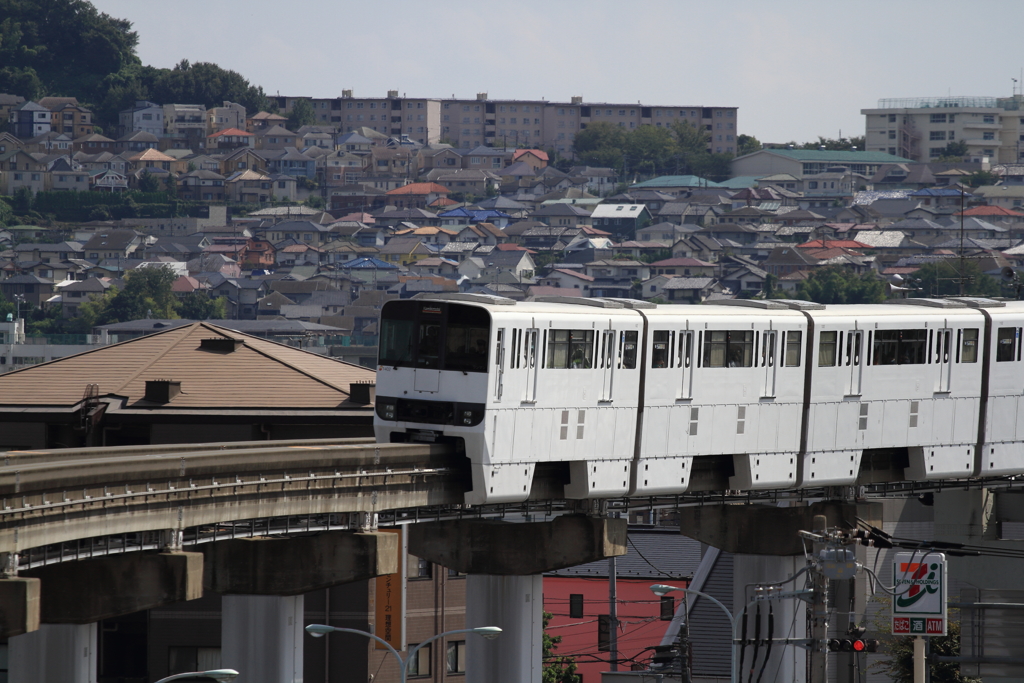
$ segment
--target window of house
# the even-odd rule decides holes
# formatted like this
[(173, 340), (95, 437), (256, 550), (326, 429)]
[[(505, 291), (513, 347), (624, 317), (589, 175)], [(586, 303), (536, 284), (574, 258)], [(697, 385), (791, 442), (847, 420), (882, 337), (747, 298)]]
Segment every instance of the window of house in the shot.
[(946, 131), (930, 131), (929, 136), (929, 140), (946, 140)]
[(458, 674), (465, 673), (465, 640), (451, 641), (447, 642), (446, 665), (446, 672), (449, 674)]
[(946, 114), (930, 114), (930, 123), (946, 123)]
[(430, 643), (415, 651), (412, 650), (417, 644), (411, 642), (408, 646), (409, 655), (406, 663), (408, 676), (412, 678), (429, 677), (431, 669), (430, 662), (431, 648)]
[(993, 115), (984, 115), (983, 118), (983, 123), (989, 124), (993, 124), (996, 123), (995, 116)]

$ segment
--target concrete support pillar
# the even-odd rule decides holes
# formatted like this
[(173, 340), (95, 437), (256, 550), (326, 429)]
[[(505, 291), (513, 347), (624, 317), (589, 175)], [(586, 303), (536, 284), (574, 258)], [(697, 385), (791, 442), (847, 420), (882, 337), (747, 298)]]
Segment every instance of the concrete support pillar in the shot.
[(467, 576), (466, 599), (466, 627), (497, 626), (503, 629), (503, 633), (493, 641), (470, 635), (466, 639), (467, 654), (466, 683), (540, 683), (542, 672), (542, 612), (543, 596), (541, 575), (521, 576), (472, 575)]
[[(733, 610), (739, 611), (754, 598), (753, 587), (748, 584), (765, 584), (785, 580), (804, 567), (806, 561), (800, 556), (735, 555), (733, 570)], [(766, 679), (796, 683), (805, 683), (807, 652), (803, 648), (774, 642), (765, 669)], [(806, 638), (806, 603), (799, 599), (770, 600), (774, 624), (773, 638)], [(765, 662), (767, 648), (762, 644), (755, 654), (754, 646), (747, 646), (743, 660), (743, 669), (740, 673), (741, 680), (746, 680), (753, 668), (755, 681)], [(760, 638), (767, 639), (769, 601), (761, 602), (760, 627)], [(747, 611), (747, 638), (754, 639), (757, 620), (756, 606)], [(787, 584), (781, 588), (787, 591), (802, 588), (804, 577), (800, 577), (796, 582)]]
[(304, 596), (225, 595), (222, 601), (222, 667), (237, 669), (241, 675), (236, 679), (236, 683), (303, 683)]
[(10, 683), (97, 683), (97, 623), (85, 624), (42, 624), (38, 630), (9, 639), (9, 668), (8, 679)]
[(40, 622), (40, 595), (41, 587), (39, 579), (33, 578), (13, 577), (0, 579), (0, 638), (7, 638), (37, 630)]

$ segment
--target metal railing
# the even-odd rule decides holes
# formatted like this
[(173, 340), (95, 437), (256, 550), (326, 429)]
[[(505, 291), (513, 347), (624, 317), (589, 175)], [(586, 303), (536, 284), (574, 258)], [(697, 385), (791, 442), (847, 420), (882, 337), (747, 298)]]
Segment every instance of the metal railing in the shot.
[(878, 108), (882, 109), (953, 108), (996, 108), (1011, 111), (1015, 111), (1024, 107), (1024, 96), (1015, 95), (1009, 98), (960, 96), (917, 98), (894, 98), (878, 100)]

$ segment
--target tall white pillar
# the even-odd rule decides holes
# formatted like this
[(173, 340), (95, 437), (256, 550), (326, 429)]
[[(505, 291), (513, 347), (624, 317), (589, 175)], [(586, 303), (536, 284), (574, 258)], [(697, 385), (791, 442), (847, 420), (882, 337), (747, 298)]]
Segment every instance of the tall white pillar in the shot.
[[(756, 583), (765, 584), (787, 579), (805, 566), (804, 556), (736, 555), (734, 559), (733, 578), (733, 611), (738, 612), (754, 598), (753, 587), (747, 585)], [(807, 651), (800, 647), (775, 642), (772, 648), (765, 671), (765, 679), (800, 683), (806, 682)], [(807, 603), (795, 598), (770, 600), (774, 624), (773, 639), (788, 638), (806, 638), (806, 613)], [(754, 647), (747, 645), (744, 660), (744, 668), (748, 673), (751, 667), (755, 668), (755, 680), (764, 663), (766, 648), (762, 644), (757, 653), (757, 659), (753, 661)], [(761, 604), (761, 638), (767, 638), (769, 600)], [(747, 611), (748, 623), (747, 638), (754, 639), (756, 606)], [(801, 577), (781, 587), (783, 591), (803, 589), (805, 577)], [(742, 672), (741, 678), (746, 681), (746, 674)]]
[(8, 680), (12, 683), (97, 683), (97, 623), (83, 624), (41, 624), (39, 630), (23, 634), (9, 639), (8, 644), (9, 673)]
[(288, 596), (224, 595), (222, 602), (222, 667), (237, 669), (240, 673), (236, 683), (303, 683), (304, 599), (302, 595)]
[(499, 626), (504, 632), (493, 641), (467, 634), (466, 683), (540, 683), (542, 672), (542, 615), (543, 595), (542, 576), (503, 576), (470, 574), (467, 579), (466, 596), (466, 627)]

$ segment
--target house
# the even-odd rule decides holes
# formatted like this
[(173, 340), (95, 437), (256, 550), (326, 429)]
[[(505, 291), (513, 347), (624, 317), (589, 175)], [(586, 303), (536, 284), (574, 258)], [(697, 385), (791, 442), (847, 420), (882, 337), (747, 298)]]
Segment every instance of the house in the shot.
[(128, 160), (130, 165), (130, 171), (138, 171), (143, 169), (160, 170), (170, 172), (172, 164), (176, 159), (153, 148), (131, 155)]
[(608, 194), (615, 190), (617, 182), (617, 175), (614, 169), (602, 167), (576, 166), (570, 168), (569, 172), (569, 176), (575, 178), (585, 178), (584, 189), (588, 192), (599, 196)]
[(162, 136), (164, 132), (164, 117), (162, 105), (140, 99), (130, 108), (119, 112), (119, 134), (124, 135), (139, 131), (151, 134), (155, 136)]
[(262, 234), (264, 238), (275, 244), (290, 240), (318, 247), (332, 239), (330, 226), (307, 220), (293, 220), (277, 223), (271, 226), (261, 228), (257, 231)]
[(287, 122), (287, 118), (278, 114), (273, 114), (263, 111), (261, 111), (246, 119), (246, 130), (255, 133), (260, 130), (269, 129), (275, 126), (282, 126)]
[(51, 131), (65, 134), (72, 139), (88, 135), (94, 132), (92, 111), (80, 105), (75, 97), (65, 98), (48, 97), (40, 99), (39, 104), (51, 110)]
[(576, 290), (582, 293), (582, 296), (590, 296), (590, 287), (596, 279), (581, 270), (554, 267), (549, 273), (538, 280), (538, 284), (542, 286), (563, 289)]
[(293, 133), (281, 125), (274, 125), (267, 128), (262, 128), (255, 131), (255, 148), (262, 150), (282, 150), (286, 148), (298, 148), (302, 142), (297, 134)]
[(246, 125), (246, 110), (244, 106), (240, 104), (227, 101), (223, 101), (222, 107), (213, 107), (207, 110), (206, 114), (207, 120), (207, 133), (212, 133), (228, 129), (245, 129)]
[(657, 223), (650, 224), (637, 231), (635, 240), (647, 242), (657, 242), (669, 247), (683, 237), (693, 233), (693, 230), (687, 229), (680, 225), (675, 223), (665, 221)]
[(90, 177), (87, 171), (74, 168), (67, 157), (60, 157), (51, 164), (47, 176), (49, 180), (47, 188), (52, 191), (69, 191), (84, 192), (90, 190)]
[(112, 286), (109, 279), (91, 277), (84, 280), (76, 281), (66, 285), (60, 289), (62, 305), (61, 310), (62, 315), (65, 319), (77, 316), (81, 304), (101, 297)]
[(115, 141), (102, 135), (95, 133), (91, 133), (74, 139), (73, 138), (72, 147), (73, 152), (83, 152), (89, 154), (97, 154), (101, 152), (113, 152), (115, 149)]
[(210, 150), (221, 149), (255, 148), (255, 135), (246, 131), (235, 128), (227, 128), (207, 135), (207, 141), (206, 148)]
[(126, 259), (136, 252), (142, 245), (143, 236), (133, 230), (100, 230), (81, 246), (86, 258), (95, 262), (107, 259), (121, 260)]
[(338, 150), (362, 155), (366, 155), (370, 153), (373, 142), (371, 140), (354, 132), (350, 132), (339, 135), (335, 141), (335, 146)]
[(591, 218), (593, 227), (598, 228), (617, 235), (623, 235), (631, 238), (635, 236), (637, 231), (649, 224), (653, 218), (649, 209), (643, 204), (623, 204), (602, 204), (597, 206), (592, 213)]
[(759, 177), (782, 173), (804, 180), (809, 176), (825, 172), (834, 167), (843, 167), (849, 172), (870, 178), (876, 174), (883, 165), (907, 163), (912, 160), (878, 151), (809, 150), (799, 149), (763, 149), (731, 160), (731, 172), (733, 176), (755, 176)]
[(386, 261), (403, 266), (407, 266), (421, 259), (437, 256), (439, 251), (436, 247), (432, 248), (416, 237), (394, 237), (379, 250), (380, 258)]
[(241, 170), (233, 173), (224, 179), (225, 192), (229, 201), (243, 203), (261, 203), (268, 202), (273, 191), (271, 177), (253, 170)]
[(273, 174), (283, 174), (298, 177), (314, 178), (316, 174), (316, 166), (315, 159), (293, 147), (288, 147), (283, 149), (265, 149), (263, 153), (265, 157), (268, 170)]
[(512, 163), (524, 163), (535, 170), (541, 170), (549, 165), (549, 160), (548, 154), (542, 150), (536, 149), (518, 149), (512, 153)]
[(16, 149), (5, 156), (0, 156), (0, 193), (7, 195), (13, 195), (19, 188), (27, 188), (34, 194), (46, 189), (47, 180), (46, 175), (47, 170), (46, 163), (36, 156), (20, 149)]
[(596, 297), (617, 297), (630, 298), (633, 293), (635, 282), (650, 279), (650, 267), (642, 262), (631, 260), (603, 259), (589, 262), (585, 266), (585, 273), (594, 278), (590, 291), (590, 295)]
[(721, 294), (725, 292), (723, 286), (712, 277), (676, 277), (663, 284), (661, 287), (664, 298), (673, 303), (699, 304), (715, 294)]
[(209, 201), (224, 201), (226, 196), (225, 187), (225, 178), (218, 173), (208, 170), (196, 170), (184, 174), (178, 177), (177, 182), (179, 189), (179, 198), (186, 200)]
[(51, 279), (28, 274), (22, 274), (10, 277), (4, 280), (0, 280), (0, 292), (6, 301), (13, 302), (19, 301), (29, 303), (38, 308), (43, 308), (44, 304), (53, 295), (54, 283)]
[(785, 276), (795, 272), (812, 269), (821, 261), (812, 256), (805, 250), (789, 246), (774, 248), (767, 259), (763, 263), (764, 269), (769, 273), (777, 277)]
[(425, 209), (427, 205), (440, 197), (446, 197), (452, 192), (446, 187), (436, 183), (413, 183), (385, 192), (387, 201), (400, 209), (407, 208)]
[(115, 141), (115, 149), (117, 153), (128, 152), (142, 152), (149, 149), (156, 149), (159, 145), (159, 138), (154, 134), (147, 131), (136, 131), (126, 133)]
[(716, 268), (715, 264), (698, 259), (685, 257), (675, 257), (652, 262), (649, 266), (651, 275), (686, 276), (712, 276)]
[(565, 227), (586, 226), (592, 225), (591, 212), (571, 204), (559, 203), (542, 206), (531, 214), (531, 220), (539, 221), (549, 226)]
[(123, 192), (128, 190), (128, 179), (126, 175), (112, 170), (101, 170), (92, 172), (89, 176), (89, 185), (91, 190), (111, 192)]
[(10, 110), (8, 130), (12, 135), (23, 140), (27, 140), (49, 132), (51, 128), (51, 114), (50, 110), (33, 101), (25, 101)]

